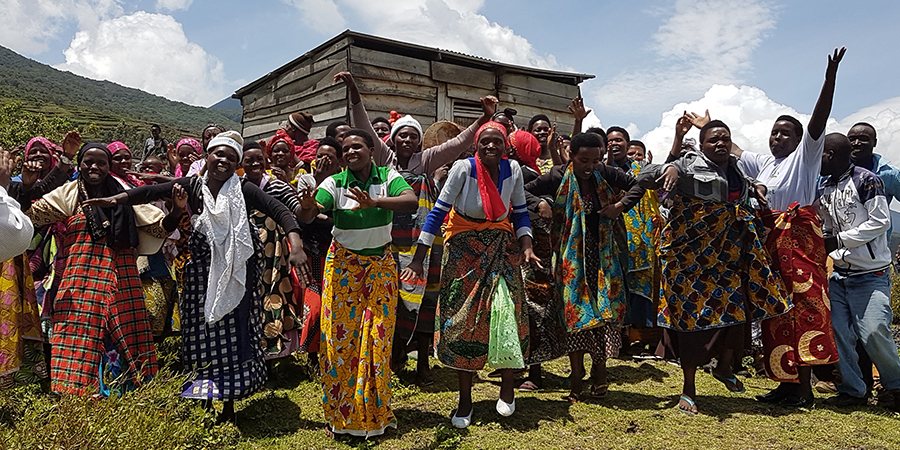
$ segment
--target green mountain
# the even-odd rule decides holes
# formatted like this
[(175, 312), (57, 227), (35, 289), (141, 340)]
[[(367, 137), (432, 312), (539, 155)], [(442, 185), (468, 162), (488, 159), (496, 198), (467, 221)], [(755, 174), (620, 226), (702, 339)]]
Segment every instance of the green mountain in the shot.
[[(149, 125), (154, 122), (161, 125), (164, 137), (173, 140), (183, 135), (197, 136), (208, 123), (216, 123), (230, 129), (240, 129), (239, 123), (222, 112), (208, 108), (193, 106), (107, 81), (97, 81), (59, 70), (24, 57), (0, 45), (0, 114), (18, 114), (26, 117), (15, 117), (14, 123), (28, 123), (38, 121), (50, 121), (55, 124), (49, 132), (39, 125), (29, 132), (53, 134), (55, 127), (72, 126), (80, 131), (86, 140), (99, 140), (122, 139), (130, 145), (136, 145), (149, 135)], [(18, 138), (12, 143), (0, 138), (0, 145), (21, 145)]]
[(240, 100), (228, 97), (209, 107), (209, 108), (222, 114), (236, 122), (240, 122), (242, 117), (242, 107)]

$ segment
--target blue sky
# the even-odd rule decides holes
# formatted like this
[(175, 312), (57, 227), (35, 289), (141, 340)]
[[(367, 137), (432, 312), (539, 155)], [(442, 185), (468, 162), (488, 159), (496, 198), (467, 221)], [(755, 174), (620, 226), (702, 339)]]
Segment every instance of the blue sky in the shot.
[[(94, 78), (107, 79), (194, 104), (208, 105), (337, 34), (345, 28), (462, 51), (514, 63), (575, 70), (595, 74), (597, 78), (583, 85), (583, 94), (603, 125), (623, 124), (661, 146), (678, 107), (709, 107), (724, 114), (733, 105), (741, 110), (728, 116), (752, 144), (760, 140), (755, 121), (772, 119), (777, 111), (792, 110), (800, 115), (811, 111), (821, 85), (827, 55), (835, 46), (846, 45), (849, 50), (840, 71), (833, 113), (835, 128), (860, 117), (878, 119), (884, 136), (897, 135), (881, 144), (900, 161), (900, 61), (900, 2), (885, 0), (860, 1), (670, 0), (619, 2), (572, 1), (426, 0), (265, 0), (256, 2), (196, 0), (1, 0), (0, 11), (9, 23), (23, 24), (0, 32), (0, 43), (44, 63)], [(734, 87), (737, 91), (709, 90), (715, 84)], [(765, 104), (746, 109), (750, 101)]]

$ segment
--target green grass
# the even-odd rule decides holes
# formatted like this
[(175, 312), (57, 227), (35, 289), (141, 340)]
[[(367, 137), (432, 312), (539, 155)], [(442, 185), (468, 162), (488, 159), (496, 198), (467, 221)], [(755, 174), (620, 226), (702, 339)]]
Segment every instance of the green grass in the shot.
[(339, 449), (360, 448), (408, 449), (481, 449), (696, 448), (700, 449), (827, 448), (887, 449), (900, 447), (900, 415), (875, 407), (835, 410), (821, 404), (812, 410), (796, 411), (759, 404), (751, 398), (775, 386), (763, 378), (746, 379), (747, 393), (733, 395), (706, 373), (698, 376), (700, 415), (691, 418), (673, 409), (681, 381), (680, 370), (670, 364), (610, 361), (610, 394), (600, 402), (571, 404), (561, 399), (566, 392), (567, 363), (560, 360), (547, 365), (547, 391), (518, 394), (516, 415), (502, 419), (493, 408), (500, 388), (488, 381), (476, 383), (473, 425), (467, 430), (452, 429), (448, 420), (456, 400), (454, 372), (436, 368), (436, 385), (422, 390), (395, 378), (394, 407), (400, 428), (388, 436), (368, 441), (345, 438), (332, 440), (325, 437), (319, 384), (309, 379), (300, 360), (280, 363), (267, 389), (238, 404), (238, 425), (213, 426), (213, 420), (195, 404), (174, 397), (181, 379), (164, 374), (144, 389), (120, 399), (98, 401), (74, 398), (56, 400), (37, 392), (37, 388), (21, 389), (0, 398), (0, 448), (81, 448), (121, 450), (135, 448)]

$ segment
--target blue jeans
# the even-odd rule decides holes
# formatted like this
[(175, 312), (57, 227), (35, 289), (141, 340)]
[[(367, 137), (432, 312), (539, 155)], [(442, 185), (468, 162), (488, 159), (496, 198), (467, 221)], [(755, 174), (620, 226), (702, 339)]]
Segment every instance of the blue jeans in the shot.
[(840, 360), (838, 364), (842, 377), (842, 382), (838, 387), (838, 392), (860, 398), (867, 396), (866, 387), (858, 363), (857, 342), (861, 343), (880, 373), (882, 386), (888, 390), (900, 389), (900, 357), (890, 329), (892, 314), (890, 306), (890, 271), (886, 270), (873, 273), (853, 276), (845, 276), (835, 273), (830, 278), (829, 285), (832, 319)]

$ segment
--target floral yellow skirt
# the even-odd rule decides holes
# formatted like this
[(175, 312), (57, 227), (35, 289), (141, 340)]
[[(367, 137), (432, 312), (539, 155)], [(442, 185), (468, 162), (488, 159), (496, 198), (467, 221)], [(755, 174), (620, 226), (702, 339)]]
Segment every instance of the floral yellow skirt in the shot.
[(325, 261), (321, 311), (321, 345), (319, 353), (325, 420), (334, 433), (366, 437), (382, 435), (387, 427), (396, 427), (396, 421), (391, 408), (390, 365), (392, 340), (395, 329), (397, 301), (397, 266), (390, 252), (377, 256), (365, 256), (354, 253), (335, 242), (331, 246)]

